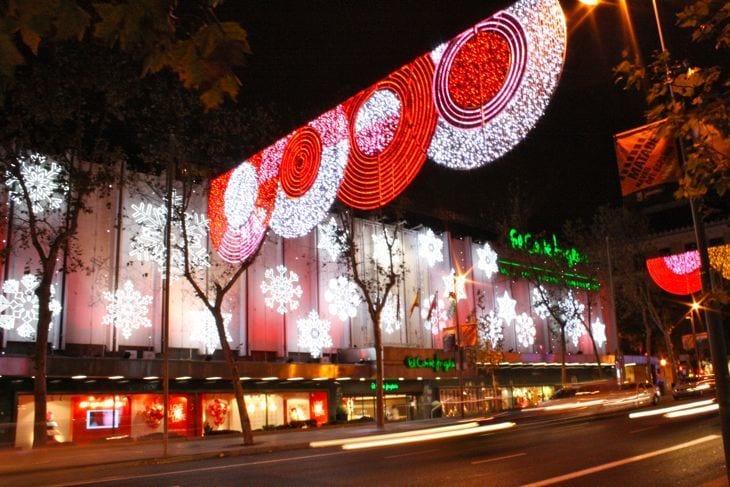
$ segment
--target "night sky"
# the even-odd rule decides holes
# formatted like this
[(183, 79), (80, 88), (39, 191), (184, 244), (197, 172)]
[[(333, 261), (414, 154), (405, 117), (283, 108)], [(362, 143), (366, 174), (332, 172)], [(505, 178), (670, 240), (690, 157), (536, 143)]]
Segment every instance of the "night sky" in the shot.
[[(625, 91), (614, 82), (612, 68), (621, 61), (621, 51), (629, 45), (617, 6), (601, 5), (586, 17), (587, 8), (571, 0), (562, 1), (567, 20), (568, 38), (566, 62), (560, 83), (547, 111), (526, 139), (504, 158), (473, 171), (452, 171), (428, 161), (410, 187), (390, 206), (407, 209), (409, 223), (427, 223), (457, 231), (465, 226), (488, 237), (492, 222), (506, 212), (512, 201), (519, 201), (526, 218), (518, 224), (530, 231), (557, 231), (566, 219), (587, 218), (596, 206), (621, 203), (612, 135), (642, 124), (643, 102), (639, 93)], [(221, 8), (221, 18), (235, 17), (248, 32), (253, 55), (242, 77), (241, 103), (265, 103), (274, 106), (282, 129), (272, 142), (442, 42), (512, 2), (476, 0), (443, 1), (425, 0), (336, 1), (327, 0), (244, 2), (230, 1)], [(644, 56), (659, 48), (650, 1), (634, 1), (631, 12)], [(670, 0), (659, 3), (670, 43), (674, 41), (674, 12), (685, 2)]]

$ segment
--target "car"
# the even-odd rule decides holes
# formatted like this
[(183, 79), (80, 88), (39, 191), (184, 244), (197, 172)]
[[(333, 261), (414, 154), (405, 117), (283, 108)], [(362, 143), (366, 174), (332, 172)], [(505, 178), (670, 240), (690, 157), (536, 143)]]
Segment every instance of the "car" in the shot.
[(557, 391), (551, 398), (539, 404), (538, 408), (547, 412), (581, 412), (591, 414), (636, 408), (653, 405), (659, 403), (660, 391), (656, 386), (648, 382), (635, 383), (631, 382), (619, 384), (614, 381), (596, 381), (592, 382), (565, 386)]
[(695, 377), (687, 378), (676, 384), (672, 389), (672, 394), (674, 399), (677, 400), (689, 397), (698, 397), (715, 394), (715, 380), (714, 376), (699, 376)]

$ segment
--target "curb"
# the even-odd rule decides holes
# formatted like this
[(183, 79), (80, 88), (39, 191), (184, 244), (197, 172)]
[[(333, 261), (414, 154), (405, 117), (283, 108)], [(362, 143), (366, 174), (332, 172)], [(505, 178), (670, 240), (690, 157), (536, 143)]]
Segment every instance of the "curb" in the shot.
[[(195, 453), (186, 453), (146, 458), (138, 458), (104, 461), (104, 465), (120, 467), (128, 466), (130, 467), (148, 465), (163, 465), (208, 459), (247, 456), (277, 452), (305, 449), (310, 448), (309, 442), (298, 442), (280, 445), (255, 443), (249, 446), (240, 446), (214, 451), (203, 451)], [(0, 468), (0, 475), (20, 475), (41, 472), (68, 470), (98, 466), (103, 462), (95, 461), (68, 465), (44, 464), (34, 464), (17, 468)]]

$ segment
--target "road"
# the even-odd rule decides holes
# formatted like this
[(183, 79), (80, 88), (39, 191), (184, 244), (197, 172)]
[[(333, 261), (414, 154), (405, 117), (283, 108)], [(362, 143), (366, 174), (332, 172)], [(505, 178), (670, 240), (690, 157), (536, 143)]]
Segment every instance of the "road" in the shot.
[(489, 433), (400, 445), (356, 450), (344, 450), (339, 446), (163, 465), (127, 467), (101, 466), (16, 476), (4, 479), (4, 485), (47, 485), (154, 486), (295, 485), (299, 486), (358, 485), (407, 485), (510, 486), (533, 485), (587, 486), (648, 485), (677, 486), (719, 485), (715, 482), (724, 479), (725, 473), (717, 413), (670, 420), (659, 416), (629, 420), (628, 412), (605, 417), (550, 421), (518, 422), (514, 428)]

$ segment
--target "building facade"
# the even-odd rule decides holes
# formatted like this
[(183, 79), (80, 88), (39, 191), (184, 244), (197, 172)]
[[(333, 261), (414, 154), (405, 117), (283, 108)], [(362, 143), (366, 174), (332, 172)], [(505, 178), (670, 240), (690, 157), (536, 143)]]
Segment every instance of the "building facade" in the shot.
[[(363, 267), (382, 257), (381, 238), (384, 229), (396, 238), (394, 258), (403, 262), (403, 273), (382, 314), (388, 419), (403, 420), (461, 413), (461, 402), (467, 414), (536, 403), (560, 383), (559, 342), (535, 304), (534, 282), (515, 271), (519, 264), (501, 259), (488, 243), (421, 228), (411, 229), (358, 220), (355, 227)], [(75, 255), (83, 265), (69, 272), (57, 274), (49, 348), (48, 377), (49, 434), (57, 441), (85, 442), (109, 436), (144, 437), (162, 432), (163, 279), (165, 270), (164, 198), (157, 196), (155, 180), (125, 185), (93, 204), (94, 211), (81, 215)], [(269, 233), (257, 258), (228, 293), (223, 308), (230, 344), (237, 354), (254, 430), (374, 417), (374, 362), (373, 329), (364, 303), (333, 248), (331, 219), (301, 237), (286, 240)], [(193, 436), (240, 429), (231, 387), (212, 318), (180, 271), (180, 256), (172, 251), (169, 327), (170, 367), (169, 429), (172, 433)], [(32, 250), (17, 245), (4, 267), (1, 364), (3, 442), (26, 448), (32, 444), (32, 354), (37, 313), (35, 262)], [(188, 208), (193, 260), (205, 282), (231, 267), (215, 258), (207, 236), (205, 188), (199, 187)], [(585, 306), (584, 320), (600, 328), (596, 344), (605, 368), (612, 367), (616, 333), (601, 292), (576, 288), (576, 300)], [(458, 351), (479, 348), (476, 323), (492, 314), (499, 330), (496, 393), (486, 365)], [(590, 337), (579, 326), (566, 344), (571, 380), (590, 379), (596, 362)], [(10, 215), (7, 238), (11, 243), (23, 227)], [(173, 223), (173, 240), (180, 238), (180, 226)]]

